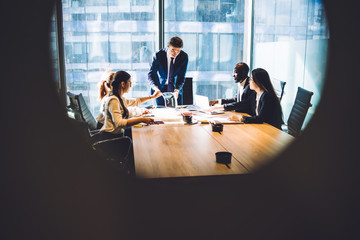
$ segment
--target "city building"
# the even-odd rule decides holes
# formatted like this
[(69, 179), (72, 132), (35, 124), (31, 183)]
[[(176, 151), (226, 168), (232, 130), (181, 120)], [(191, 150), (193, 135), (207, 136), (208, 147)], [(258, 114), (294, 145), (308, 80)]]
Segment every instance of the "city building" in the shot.
[[(184, 40), (184, 50), (190, 57), (186, 76), (193, 78), (194, 94), (205, 95), (212, 99), (232, 97), (237, 90), (232, 78), (233, 68), (237, 62), (243, 61), (248, 63), (251, 69), (259, 67), (266, 69), (274, 82), (283, 81), (287, 82), (282, 103), (285, 121), (291, 109), (298, 85), (314, 92), (313, 107), (309, 110), (308, 119), (311, 117), (321, 96), (327, 56), (328, 31), (326, 18), (321, 0), (276, 0), (272, 1), (260, 0), (146, 0), (62, 0), (61, 16), (57, 16), (63, 27), (59, 39), (63, 41), (64, 71), (65, 92), (82, 93), (92, 113), (96, 116), (99, 110), (98, 91), (98, 83), (110, 71), (126, 70), (130, 73), (135, 84), (128, 96), (138, 97), (149, 94), (149, 86), (146, 79), (153, 53), (166, 45), (169, 38), (176, 35)], [(54, 68), (58, 68), (56, 41), (56, 26), (54, 17), (52, 37), (53, 43)]]

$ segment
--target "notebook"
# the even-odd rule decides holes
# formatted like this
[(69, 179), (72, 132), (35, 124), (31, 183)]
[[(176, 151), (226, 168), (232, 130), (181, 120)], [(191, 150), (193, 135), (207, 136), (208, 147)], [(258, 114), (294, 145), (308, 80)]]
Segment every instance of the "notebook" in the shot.
[(224, 118), (211, 118), (210, 122), (213, 122), (217, 124), (243, 124), (244, 122), (239, 121), (241, 120), (237, 121), (233, 121), (228, 119), (228, 117)]

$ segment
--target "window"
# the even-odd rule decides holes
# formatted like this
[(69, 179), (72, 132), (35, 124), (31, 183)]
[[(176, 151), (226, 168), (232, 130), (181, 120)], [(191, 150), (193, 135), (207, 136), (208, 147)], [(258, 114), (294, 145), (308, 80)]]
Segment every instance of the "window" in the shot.
[(57, 88), (60, 88), (59, 76), (58, 69), (58, 62), (57, 49), (56, 30), (55, 14), (54, 14), (51, 20), (50, 42), (50, 47), (52, 64), (54, 76), (53, 77), (55, 81)]
[[(237, 62), (243, 61), (244, 37), (244, 16), (245, 0), (165, 0), (165, 42), (174, 36), (178, 36), (182, 38), (184, 42), (183, 50), (189, 54), (189, 64), (187, 72), (187, 77), (193, 77), (194, 90), (194, 94), (205, 95), (212, 99), (228, 97), (233, 97), (236, 91), (237, 86), (232, 82), (232, 75), (233, 69)], [(226, 86), (227, 90), (223, 90)]]
[(98, 100), (98, 82), (107, 76), (107, 72), (122, 70), (128, 71), (132, 76), (133, 81), (136, 83), (129, 95), (132, 96), (138, 96), (146, 94), (148, 90), (146, 78), (153, 52), (155, 51), (155, 40), (157, 29), (155, 22), (155, 0), (141, 1), (137, 0), (67, 0), (63, 0), (63, 6), (65, 66), (67, 90), (76, 93), (82, 93), (90, 109), (94, 116), (98, 115), (100, 102)]
[[(187, 77), (193, 77), (193, 89), (195, 94), (205, 95), (212, 99), (233, 97), (238, 87), (233, 82), (232, 72), (235, 64), (241, 61), (247, 62), (252, 69), (260, 67), (268, 71), (272, 79), (286, 81), (285, 94), (282, 101), (285, 122), (286, 121), (295, 97), (297, 86), (303, 87), (315, 93), (312, 99), (313, 107), (309, 109), (308, 120), (315, 109), (321, 95), (327, 55), (328, 31), (322, 0), (157, 0), (62, 0), (63, 10), (64, 56), (67, 91), (82, 93), (94, 117), (98, 114), (99, 107), (98, 94), (98, 83), (110, 71), (126, 70), (130, 73), (135, 84), (128, 96), (136, 97), (148, 94), (150, 88), (146, 78), (153, 53), (158, 50), (158, 34), (162, 36), (166, 46), (169, 39), (174, 36), (180, 36), (184, 42), (183, 50), (189, 54)], [(164, 33), (158, 32), (159, 26), (157, 17), (158, 1), (164, 4)], [(53, 54), (56, 54), (56, 34), (52, 31)], [(54, 65), (58, 64), (54, 58)]]
[(327, 53), (328, 29), (326, 23), (323, 7), (320, 0), (299, 0), (295, 1), (279, 0), (270, 2), (266, 0), (254, 0), (254, 30), (253, 53), (252, 57), (253, 61), (252, 67), (255, 68), (261, 67), (267, 70), (271, 78), (287, 82), (285, 89), (285, 93), (281, 102), (283, 107), (284, 119), (286, 121), (293, 105), (298, 85), (313, 92), (312, 102), (313, 106), (309, 110), (304, 126), (313, 113), (320, 98), (324, 78)]

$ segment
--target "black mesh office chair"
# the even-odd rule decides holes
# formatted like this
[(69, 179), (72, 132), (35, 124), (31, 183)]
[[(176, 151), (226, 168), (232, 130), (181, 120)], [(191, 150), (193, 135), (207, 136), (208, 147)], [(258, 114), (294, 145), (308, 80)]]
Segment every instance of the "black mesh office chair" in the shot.
[(68, 118), (67, 120), (73, 128), (71, 132), (74, 136), (76, 135), (82, 137), (85, 144), (89, 146), (90, 151), (93, 151), (93, 153), (98, 155), (100, 159), (103, 159), (108, 164), (114, 167), (123, 173), (130, 175), (133, 172), (132, 167), (130, 162), (131, 156), (130, 157), (132, 146), (132, 140), (127, 136), (108, 139), (94, 142), (94, 141), (88, 130), (88, 125), (84, 121)]
[(313, 105), (310, 103), (313, 93), (300, 87), (298, 87), (297, 93), (294, 104), (290, 113), (287, 123), (287, 132), (292, 135), (296, 137), (300, 135), (302, 126), (308, 111), (309, 107)]
[(97, 128), (97, 122), (90, 111), (81, 93), (77, 95), (70, 92), (67, 92), (67, 96), (69, 97), (70, 103), (68, 107), (74, 114), (76, 120), (80, 120), (87, 123), (90, 130), (96, 130)]
[(106, 160), (116, 166), (118, 166), (122, 169), (127, 171), (128, 175), (129, 174), (133, 173), (133, 167), (130, 160), (132, 157), (130, 156), (132, 147), (132, 141), (129, 137), (125, 136), (123, 137), (113, 138), (100, 141), (93, 143), (92, 146), (95, 151)]
[(193, 83), (192, 78), (188, 77), (186, 79), (185, 77), (185, 82), (183, 86), (183, 105), (192, 105), (193, 103)]

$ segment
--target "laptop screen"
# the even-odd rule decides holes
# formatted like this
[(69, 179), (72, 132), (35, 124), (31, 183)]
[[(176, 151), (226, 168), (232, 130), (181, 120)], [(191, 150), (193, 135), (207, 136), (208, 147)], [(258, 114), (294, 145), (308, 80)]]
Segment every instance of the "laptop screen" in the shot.
[(199, 108), (204, 110), (209, 109), (210, 105), (209, 107), (209, 100), (207, 96), (197, 95), (194, 96), (195, 104), (195, 105), (199, 107)]

